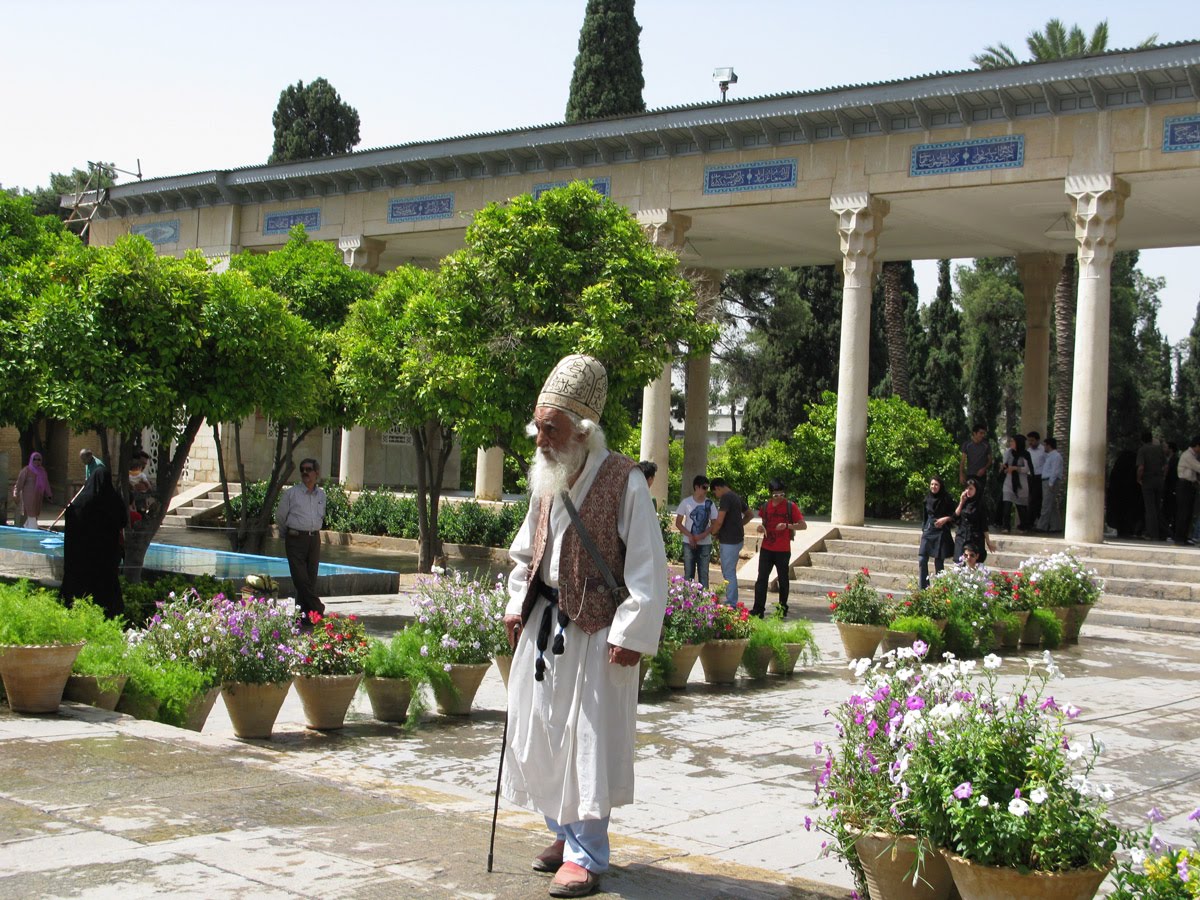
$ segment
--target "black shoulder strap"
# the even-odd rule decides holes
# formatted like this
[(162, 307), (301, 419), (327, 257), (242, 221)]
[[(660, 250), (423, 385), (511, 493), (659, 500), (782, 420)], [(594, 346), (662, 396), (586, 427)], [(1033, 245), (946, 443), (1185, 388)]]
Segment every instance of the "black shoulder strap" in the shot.
[(564, 490), (559, 495), (579, 535), (581, 542), (604, 579), (609, 591), (615, 602), (619, 604), (629, 597), (629, 590), (623, 585), (618, 584), (611, 570), (603, 558), (580, 517), (576, 508), (570, 499), (568, 493)]

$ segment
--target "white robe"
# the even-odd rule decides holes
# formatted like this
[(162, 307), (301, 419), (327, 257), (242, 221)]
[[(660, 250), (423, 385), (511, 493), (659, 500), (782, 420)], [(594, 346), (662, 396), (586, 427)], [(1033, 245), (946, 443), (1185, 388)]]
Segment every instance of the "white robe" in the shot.
[[(659, 523), (645, 480), (632, 471), (619, 508), (618, 532), (626, 548), (624, 579), (631, 595), (618, 607), (612, 625), (589, 636), (572, 623), (566, 628), (564, 654), (555, 656), (547, 646), (545, 681), (535, 682), (536, 632), (548, 600), (539, 597), (516, 649), (509, 680), (509, 726), (501, 793), (509, 800), (565, 824), (606, 817), (612, 808), (633, 801), (635, 726), (640, 667), (608, 663), (609, 643), (650, 656), (656, 651), (666, 606), (667, 566)], [(519, 614), (529, 581), (539, 504), (535, 497), (509, 553), (516, 566), (510, 576), (508, 614)], [(540, 568), (545, 585), (558, 587), (562, 536), (571, 521), (562, 503), (555, 503), (550, 514), (548, 545)], [(591, 453), (569, 496), (579, 509), (607, 453)]]

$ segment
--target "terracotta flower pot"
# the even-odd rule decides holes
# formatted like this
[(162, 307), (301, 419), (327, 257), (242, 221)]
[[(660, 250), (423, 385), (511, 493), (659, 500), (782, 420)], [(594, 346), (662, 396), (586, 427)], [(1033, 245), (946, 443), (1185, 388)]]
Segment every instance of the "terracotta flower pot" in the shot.
[(335, 730), (344, 727), (344, 720), (350, 704), (363, 677), (362, 673), (345, 675), (298, 675), (294, 683), (305, 713), (306, 727), (316, 730)]
[(917, 632), (907, 631), (894, 631), (889, 629), (884, 632), (879, 649), (884, 653), (896, 651), (903, 648), (911, 648), (913, 644), (918, 638)]
[(765, 679), (774, 657), (774, 650), (769, 645), (745, 649), (741, 662), (748, 676), (753, 679)]
[(254, 739), (269, 739), (276, 719), (292, 683), (291, 679), (281, 682), (259, 684), (235, 682), (228, 682), (222, 685), (221, 692), (236, 735), (241, 738)]
[(1031, 897), (1040, 900), (1090, 900), (1096, 893), (1111, 867), (1111, 863), (1103, 869), (1080, 869), (1059, 873), (1032, 872), (1023, 874), (1014, 868), (982, 866), (944, 850), (943, 855), (963, 900), (1026, 900)]
[(505, 688), (507, 689), (510, 672), (513, 659), (512, 655), (498, 655), (494, 657), (494, 661), (502, 679)]
[(854, 843), (872, 898), (879, 900), (947, 900), (954, 885), (950, 871), (938, 850), (926, 845), (921, 866), (914, 885), (914, 867), (917, 863), (917, 840), (913, 835), (859, 834)]
[(139, 719), (152, 721), (156, 719), (161, 703), (161, 699), (137, 692), (133, 690), (127, 690), (122, 692), (115, 708), (117, 712)]
[(788, 656), (788, 660), (786, 664), (780, 665), (779, 661), (773, 656), (768, 664), (768, 671), (773, 674), (789, 677), (793, 674), (800, 656), (804, 649), (804, 645), (797, 643), (788, 643), (784, 645)]
[(198, 732), (202, 731), (204, 726), (217, 698), (221, 692), (220, 687), (213, 687), (204, 693), (194, 696), (187, 708), (183, 727), (187, 730)]
[(483, 679), (491, 664), (452, 664), (449, 673), (452, 686), (446, 687), (435, 684), (433, 690), (438, 710), (443, 715), (465, 716), (470, 714), (474, 698)]
[(407, 712), (412, 696), (411, 686), (406, 679), (398, 678), (367, 677), (364, 682), (374, 718), (384, 722), (404, 722), (407, 716)]
[(68, 678), (62, 699), (81, 703), (110, 711), (115, 710), (127, 679), (126, 675), (112, 676), (103, 679), (109, 689), (103, 691), (96, 676), (72, 675)]
[(882, 626), (837, 622), (837, 627), (847, 658), (852, 659), (868, 658), (873, 657), (887, 630)]
[(1038, 620), (1030, 615), (1027, 619), (1022, 631), (1020, 639), (1021, 644), (1027, 646), (1036, 646), (1040, 644), (1042, 639), (1042, 629)]
[(1092, 606), (1091, 604), (1077, 604), (1066, 609), (1068, 614), (1064, 627), (1064, 641), (1077, 644), (1082, 626)]
[(700, 658), (706, 682), (712, 684), (736, 684), (736, 674), (748, 644), (748, 639), (710, 640), (701, 647)]
[(0, 645), (0, 672), (10, 707), (15, 713), (51, 713), (57, 711), (75, 659), (83, 645), (81, 641), (77, 644), (31, 645)]
[(671, 659), (671, 668), (665, 680), (668, 688), (679, 689), (686, 688), (690, 674), (700, 654), (702, 645), (698, 644), (685, 644), (673, 652)]

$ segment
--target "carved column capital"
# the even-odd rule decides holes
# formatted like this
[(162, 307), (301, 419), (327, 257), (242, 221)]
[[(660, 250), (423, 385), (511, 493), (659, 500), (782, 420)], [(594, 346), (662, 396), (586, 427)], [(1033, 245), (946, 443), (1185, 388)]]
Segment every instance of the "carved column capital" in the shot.
[(691, 225), (691, 218), (668, 209), (649, 209), (638, 212), (636, 217), (639, 224), (655, 246), (679, 252), (683, 249), (687, 231)]
[(844, 286), (848, 288), (861, 287), (869, 289), (873, 272), (877, 240), (883, 220), (890, 208), (890, 203), (867, 193), (857, 193), (831, 197), (830, 208), (838, 217), (837, 227), (843, 259)]
[(361, 235), (349, 235), (339, 238), (338, 247), (343, 253), (345, 264), (353, 269), (370, 272), (375, 272), (378, 268), (380, 254), (385, 248), (384, 242)]
[(1123, 216), (1125, 199), (1131, 192), (1127, 182), (1114, 175), (1070, 175), (1066, 180), (1066, 193), (1076, 200), (1072, 218), (1075, 224), (1080, 278), (1099, 278), (1108, 273), (1113, 259), (1118, 224)]

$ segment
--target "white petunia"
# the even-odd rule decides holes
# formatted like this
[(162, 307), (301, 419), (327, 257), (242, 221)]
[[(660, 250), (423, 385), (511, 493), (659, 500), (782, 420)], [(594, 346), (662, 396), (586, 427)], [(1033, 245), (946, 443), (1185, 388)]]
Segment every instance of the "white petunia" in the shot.
[(1048, 791), (1043, 787), (1039, 786), (1032, 791), (1030, 795), (1030, 800), (1035, 804), (1041, 805), (1048, 797)]
[(985, 794), (980, 794), (977, 803), (978, 807), (985, 808), (991, 804), (988, 798)]
[(1022, 817), (1029, 811), (1029, 805), (1025, 800), (1015, 797), (1008, 803), (1008, 812), (1013, 815), (1018, 817)]
[(985, 656), (983, 663), (985, 669), (992, 670), (997, 669), (1001, 666), (1002, 662), (1001, 658), (994, 654), (989, 654)]
[(1105, 783), (1097, 789), (1097, 796), (1102, 800), (1106, 802), (1113, 800), (1115, 794), (1113, 789), (1110, 784)]

